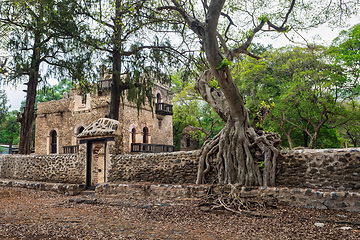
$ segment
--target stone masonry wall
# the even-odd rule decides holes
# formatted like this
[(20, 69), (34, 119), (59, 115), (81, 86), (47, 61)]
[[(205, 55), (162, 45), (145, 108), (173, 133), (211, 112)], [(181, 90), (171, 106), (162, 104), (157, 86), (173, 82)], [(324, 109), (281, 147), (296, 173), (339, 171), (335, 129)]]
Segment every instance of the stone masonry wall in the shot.
[(186, 183), (195, 183), (196, 179), (199, 151), (192, 151), (190, 152), (184, 152), (162, 153), (156, 154), (152, 153), (132, 155), (121, 155), (113, 156), (111, 160), (111, 168), (109, 171), (109, 182), (121, 182), (125, 181), (140, 182), (167, 183), (177, 184)]
[(314, 149), (299, 150), (293, 151), (283, 151), (278, 161), (277, 186), (300, 187), (313, 188), (334, 189), (345, 189), (360, 190), (360, 148), (351, 148), (349, 149), (322, 149), (318, 150)]
[[(237, 186), (235, 191), (238, 195), (243, 197), (260, 196), (270, 196), (276, 198), (280, 204), (283, 204), (300, 207), (304, 207), (314, 209), (333, 209), (357, 212), (360, 212), (360, 192), (338, 191), (323, 191), (306, 188), (289, 188), (285, 187), (281, 188), (273, 187), (247, 187)], [(175, 185), (165, 184), (135, 183), (126, 184), (126, 183), (117, 184), (111, 183), (104, 183), (96, 186), (96, 193), (101, 194), (122, 195), (135, 197), (146, 196), (176, 198), (196, 198), (204, 196), (211, 189), (213, 193), (218, 193), (229, 194), (231, 189), (227, 186), (217, 185), (197, 185), (191, 184)]]
[(4, 179), (25, 180), (30, 181), (51, 182), (60, 183), (81, 184), (85, 184), (85, 170), (86, 166), (85, 162), (79, 160), (75, 154), (51, 155), (38, 155), (32, 154), (30, 155), (0, 155), (0, 178)]

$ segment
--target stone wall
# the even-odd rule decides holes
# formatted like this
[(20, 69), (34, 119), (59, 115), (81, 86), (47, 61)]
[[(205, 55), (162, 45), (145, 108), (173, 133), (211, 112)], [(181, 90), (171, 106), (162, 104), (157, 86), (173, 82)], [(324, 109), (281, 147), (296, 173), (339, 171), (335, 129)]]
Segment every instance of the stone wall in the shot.
[[(360, 148), (352, 149), (299, 150), (283, 152), (278, 161), (277, 186), (280, 187), (307, 188), (316, 189), (330, 189), (359, 191), (360, 187)], [(199, 151), (164, 153), (147, 153), (132, 155), (114, 155), (115, 149), (110, 150), (110, 164), (107, 178), (109, 182), (147, 182), (169, 184), (195, 183), (196, 180)], [(85, 146), (80, 146), (80, 153), (77, 155), (68, 154), (56, 155), (0, 155), (0, 178), (36, 181), (65, 183), (84, 184), (86, 176), (86, 150)], [(213, 175), (208, 179), (212, 179), (217, 176)]]
[(192, 151), (190, 152), (184, 152), (162, 153), (157, 154), (151, 153), (132, 155), (119, 155), (112, 157), (111, 168), (109, 171), (109, 182), (121, 182), (125, 181), (142, 182), (165, 183), (179, 184), (184, 183), (195, 183), (196, 179), (199, 151)]
[(334, 189), (345, 189), (360, 190), (360, 148), (353, 148), (351, 149), (322, 149), (318, 150), (312, 149), (289, 151), (283, 151), (278, 161), (277, 185), (280, 186), (313, 188)]
[[(259, 187), (247, 187), (237, 186), (234, 193), (242, 197), (261, 196), (270, 196), (276, 198), (279, 203), (294, 206), (316, 209), (333, 209), (357, 212), (360, 212), (360, 192), (338, 191), (323, 191), (307, 188), (295, 188)], [(128, 184), (124, 183), (121, 184), (106, 183), (97, 185), (96, 190), (95, 188), (97, 194), (102, 194), (121, 195), (137, 197), (145, 196), (175, 198), (196, 198), (204, 196), (211, 187), (213, 193), (229, 194), (231, 189), (227, 186), (215, 185), (216, 186), (204, 185), (195, 185), (191, 184), (185, 185), (175, 185), (161, 184), (161, 185), (145, 183), (132, 183)]]
[(60, 183), (81, 184), (85, 184), (85, 169), (86, 165), (84, 161), (78, 159), (76, 154), (50, 155), (38, 155), (32, 154), (30, 155), (0, 155), (0, 178), (4, 179), (25, 180), (29, 181), (50, 182)]

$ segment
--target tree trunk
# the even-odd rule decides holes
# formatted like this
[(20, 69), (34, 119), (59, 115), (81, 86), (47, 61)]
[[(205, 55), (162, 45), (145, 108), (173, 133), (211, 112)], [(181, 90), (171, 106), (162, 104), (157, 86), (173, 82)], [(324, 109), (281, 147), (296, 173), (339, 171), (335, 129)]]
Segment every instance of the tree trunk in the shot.
[(304, 147), (308, 147), (308, 135), (306, 131), (303, 131), (303, 143)]
[[(197, 184), (206, 183), (206, 174), (212, 169), (217, 171), (217, 181), (222, 184), (232, 184), (236, 183), (249, 186), (260, 185), (275, 185), (276, 160), (278, 155), (278, 150), (274, 145), (280, 142), (280, 138), (278, 134), (265, 133), (264, 131), (256, 131), (251, 125), (245, 103), (232, 77), (229, 67), (224, 63), (217, 39), (217, 25), (220, 14), (225, 1), (220, 0), (216, 1), (212, 1), (208, 10), (207, 22), (204, 26), (204, 31), (199, 31), (199, 35), (202, 36), (203, 47), (210, 67), (210, 71), (205, 72), (199, 80), (196, 86), (202, 96), (214, 109), (222, 118), (226, 123), (224, 129), (213, 139), (204, 144), (202, 150), (198, 168)], [(214, 76), (218, 82), (221, 90), (211, 88), (208, 83)], [(255, 152), (261, 152), (261, 159), (254, 157)], [(210, 161), (213, 157), (215, 160), (212, 167)], [(263, 162), (264, 169), (261, 169), (261, 162)]]
[(13, 139), (11, 139), (9, 145), (9, 154), (12, 154), (14, 152), (12, 151), (13, 145)]
[[(275, 186), (276, 161), (279, 151), (275, 147), (280, 141), (280, 136), (277, 134), (263, 132), (265, 131), (255, 129), (250, 125), (247, 111), (244, 104), (240, 105), (236, 97), (231, 98), (233, 102), (232, 107), (236, 103), (245, 110), (240, 112), (238, 116), (233, 117), (234, 113), (230, 107), (229, 98), (225, 98), (223, 91), (217, 89), (211, 88), (208, 82), (213, 78), (209, 71), (204, 73), (195, 86), (205, 100), (209, 102), (226, 123), (225, 126), (219, 134), (212, 139), (204, 143), (199, 161), (197, 179), (197, 184), (207, 183), (206, 175), (212, 170), (216, 172), (217, 176), (217, 182), (223, 184), (232, 183), (230, 184), (238, 183), (242, 185), (252, 186), (256, 185)], [(261, 156), (254, 156), (259, 152)]]
[(115, 13), (114, 23), (113, 48), (112, 60), (113, 64), (112, 83), (111, 89), (110, 110), (109, 118), (119, 120), (120, 99), (121, 95), (121, 65), (122, 57), (121, 59), (122, 43), (121, 35), (122, 31), (121, 10), (121, 0), (116, 0)]
[(20, 139), (19, 148), (19, 154), (31, 154), (31, 136), (33, 124), (36, 117), (35, 114), (35, 104), (39, 74), (39, 69), (41, 60), (40, 59), (40, 48), (39, 50), (41, 34), (35, 31), (33, 50), (31, 61), (31, 66), (29, 74), (29, 80), (27, 84), (27, 88), (26, 103), (21, 117), (18, 115), (17, 121), (19, 121), (21, 125)]

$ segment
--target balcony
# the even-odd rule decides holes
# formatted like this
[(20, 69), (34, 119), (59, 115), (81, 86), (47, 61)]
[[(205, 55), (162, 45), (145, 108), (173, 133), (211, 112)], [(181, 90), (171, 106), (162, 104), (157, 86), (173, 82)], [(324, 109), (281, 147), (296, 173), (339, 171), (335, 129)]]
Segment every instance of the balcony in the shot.
[(63, 146), (63, 153), (66, 154), (71, 154), (78, 153), (79, 147), (78, 145), (75, 145), (71, 146)]
[(155, 106), (155, 113), (159, 115), (173, 115), (173, 109), (172, 111), (173, 105), (165, 103), (156, 103)]
[(105, 79), (107, 80), (102, 80), (98, 81), (97, 87), (98, 89), (98, 93), (100, 96), (108, 92), (111, 88), (112, 79)]
[(131, 152), (136, 153), (144, 152), (145, 153), (151, 153), (168, 152), (172, 152), (175, 150), (175, 146), (173, 145), (165, 145), (155, 144), (137, 143), (132, 143), (131, 146)]

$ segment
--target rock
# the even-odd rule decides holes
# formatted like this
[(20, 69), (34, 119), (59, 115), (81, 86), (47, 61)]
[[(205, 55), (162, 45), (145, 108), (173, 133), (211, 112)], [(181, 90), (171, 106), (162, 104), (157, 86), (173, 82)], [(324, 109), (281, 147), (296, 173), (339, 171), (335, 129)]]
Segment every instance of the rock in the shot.
[(200, 209), (200, 211), (209, 212), (210, 211), (210, 207), (206, 206), (201, 206)]
[(75, 203), (82, 203), (86, 200), (82, 199), (78, 198), (79, 199), (75, 199)]
[(324, 227), (326, 225), (324, 223), (320, 223), (318, 222), (314, 224), (315, 226), (320, 227)]
[(348, 230), (352, 229), (352, 227), (344, 226), (345, 227), (340, 227), (341, 230)]

